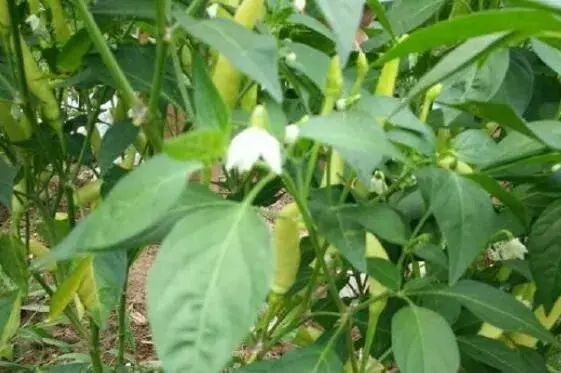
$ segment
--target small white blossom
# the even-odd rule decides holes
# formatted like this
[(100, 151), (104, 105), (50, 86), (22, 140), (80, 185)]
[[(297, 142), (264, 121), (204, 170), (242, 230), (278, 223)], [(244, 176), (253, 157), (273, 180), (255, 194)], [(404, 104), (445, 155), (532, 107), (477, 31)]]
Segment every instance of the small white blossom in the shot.
[(528, 252), (526, 246), (517, 238), (513, 238), (507, 241), (501, 241), (493, 245), (493, 251), (491, 255), (493, 260), (503, 260), (518, 259), (523, 260), (526, 253)]
[(348, 103), (346, 99), (342, 98), (341, 98), (337, 100), (335, 105), (337, 111), (343, 111), (347, 109)]
[(219, 6), (217, 3), (215, 3), (211, 5), (205, 10), (210, 18), (214, 18), (216, 17), (218, 12)]
[(516, 299), (523, 304), (528, 308), (532, 309), (532, 302), (531, 302), (523, 297), (524, 296), (519, 295), (515, 297), (517, 298)]
[(306, 6), (306, 0), (294, 0), (293, 3), (293, 7), (299, 12), (303, 12)]
[(132, 121), (135, 126), (139, 126), (143, 124), (147, 117), (149, 113), (148, 108), (139, 100), (134, 108), (129, 109), (128, 113), (128, 117), (132, 119)]
[(371, 178), (369, 187), (369, 191), (375, 193), (379, 195), (384, 194), (388, 189), (388, 187), (385, 181), (385, 177), (383, 173), (379, 171), (376, 171), (373, 177)]
[(33, 32), (37, 31), (40, 27), (41, 22), (39, 17), (38, 17), (34, 14), (33, 14), (29, 16), (25, 21), (30, 27)]
[(298, 125), (294, 124), (291, 124), (285, 127), (285, 135), (284, 139), (286, 144), (291, 144), (295, 143), (299, 136), (300, 129), (299, 129)]
[(295, 53), (293, 52), (289, 52), (285, 57), (286, 62), (292, 63), (295, 62), (297, 57)]
[(265, 130), (265, 129), (253, 126), (246, 129), (235, 136), (231, 142), (227, 154), (226, 169), (230, 170), (235, 168), (242, 172), (249, 171), (260, 158), (269, 166), (274, 173), (279, 174), (282, 172), (282, 165), (280, 145), (279, 141)]
[[(418, 262), (419, 272), (420, 277), (425, 277), (427, 271), (426, 268), (426, 264), (424, 261), (420, 261)], [(413, 272), (413, 263), (409, 263), (408, 266), (408, 270), (412, 272)]]
[(560, 168), (561, 170), (561, 164), (557, 163), (558, 164), (553, 165), (551, 169), (552, 172), (555, 172), (559, 170)]

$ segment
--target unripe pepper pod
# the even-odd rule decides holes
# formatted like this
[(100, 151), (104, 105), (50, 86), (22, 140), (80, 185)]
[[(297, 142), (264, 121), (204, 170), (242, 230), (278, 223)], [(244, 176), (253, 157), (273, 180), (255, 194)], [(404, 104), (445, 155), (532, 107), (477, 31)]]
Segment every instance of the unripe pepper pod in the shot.
[(7, 37), (11, 32), (11, 20), (9, 12), (8, 4), (8, 0), (0, 0), (0, 33), (1, 33), (3, 37)]
[[(225, 103), (231, 110), (234, 107), (239, 91), (241, 83), (242, 75), (228, 59), (220, 54), (215, 66), (212, 80)], [(263, 15), (265, 8), (264, 0), (244, 0), (238, 8), (234, 17), (234, 21), (248, 29), (252, 29), (259, 18)]]
[[(375, 337), (377, 325), (379, 318), (387, 304), (387, 297), (384, 297), (370, 304), (369, 309), (369, 315), (368, 326), (366, 336), (365, 348), (367, 352), (369, 352)], [(368, 232), (366, 233), (365, 252), (365, 258), (380, 258), (389, 260), (387, 252), (375, 235)], [(386, 292), (386, 288), (373, 277), (368, 277), (368, 290), (371, 298), (381, 297)]]
[(20, 37), (25, 73), (26, 83), (33, 94), (35, 96), (41, 101), (43, 114), (47, 120), (52, 129), (56, 131), (62, 141), (62, 122), (60, 118), (60, 111), (58, 102), (51, 88), (46, 74), (40, 69), (24, 39)]
[(47, 0), (49, 7), (51, 8), (52, 22), (53, 27), (56, 41), (61, 45), (63, 45), (67, 42), (71, 35), (69, 25), (65, 18), (64, 10), (59, 0)]
[[(396, 58), (384, 64), (380, 73), (379, 79), (374, 92), (377, 95), (384, 96), (388, 96), (392, 97), (394, 95), (396, 83), (399, 71), (400, 58)], [(407, 35), (405, 35), (400, 38), (398, 42), (401, 41), (407, 37)]]
[(342, 91), (343, 85), (343, 78), (341, 68), (340, 60), (338, 55), (334, 55), (331, 59), (329, 64), (326, 78), (325, 89), (324, 93), (326, 97), (330, 97), (334, 100), (339, 97)]
[(365, 54), (362, 50), (359, 50), (356, 63), (356, 68), (357, 74), (356, 79), (353, 86), (351, 90), (351, 96), (358, 95), (366, 77), (368, 73), (369, 69), (368, 61)]
[(297, 276), (301, 258), (300, 251), (300, 232), (299, 225), (300, 212), (296, 203), (294, 202), (283, 207), (275, 220), (274, 236), (275, 254), (275, 266), (272, 286), (271, 291), (276, 294), (282, 295), (289, 291), (294, 284)]
[(251, 112), (255, 106), (257, 102), (258, 93), (258, 89), (257, 85), (252, 85), (250, 89), (245, 93), (241, 99), (241, 101), (240, 105), (242, 109), (248, 112)]
[(421, 112), (419, 119), (424, 122), (426, 122), (428, 118), (429, 113), (433, 103), (437, 99), (440, 94), (442, 90), (442, 84), (439, 83), (433, 86), (426, 92), (424, 101), (422, 105)]
[(254, 127), (263, 128), (261, 129), (266, 129), (268, 125), (268, 117), (266, 109), (264, 105), (257, 105), (253, 110), (250, 120), (250, 125)]

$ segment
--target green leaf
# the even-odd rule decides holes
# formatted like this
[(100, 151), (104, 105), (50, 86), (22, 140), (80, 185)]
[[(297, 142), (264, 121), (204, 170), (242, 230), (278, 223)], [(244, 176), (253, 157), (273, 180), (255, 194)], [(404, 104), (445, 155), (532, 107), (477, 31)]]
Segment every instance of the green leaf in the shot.
[(229, 114), (228, 109), (212, 81), (208, 73), (204, 62), (198, 54), (193, 54), (193, 95), (196, 112), (195, 121), (196, 125), (200, 128), (207, 128), (229, 130)]
[(198, 39), (207, 44), (229, 59), (234, 66), (264, 87), (276, 101), (282, 101), (282, 92), (278, 77), (276, 40), (270, 36), (257, 34), (230, 20), (219, 18), (202, 21), (198, 21), (188, 16), (182, 11), (175, 11), (173, 14), (181, 27)]
[(64, 45), (61, 51), (56, 57), (56, 67), (58, 71), (65, 73), (74, 73), (81, 67), (85, 56), (89, 51), (93, 44), (91, 39), (86, 29), (81, 29), (74, 34)]
[(427, 243), (423, 244), (417, 245), (415, 250), (415, 254), (425, 260), (435, 264), (445, 269), (448, 269), (448, 259), (443, 250), (439, 247), (433, 244)]
[(530, 232), (527, 244), (528, 250), (530, 254), (530, 267), (538, 290), (538, 297), (543, 304), (546, 310), (550, 310), (557, 299), (561, 294), (561, 201), (558, 200), (545, 209), (532, 226)]
[[(156, 59), (156, 46), (152, 45), (148, 45), (142, 46), (137, 43), (133, 44), (123, 44), (113, 53), (119, 65), (125, 74), (134, 89), (139, 92), (149, 93), (152, 86), (153, 72)], [(178, 107), (185, 109), (183, 103), (180, 93), (177, 87), (178, 82), (172, 68), (171, 63), (166, 63), (164, 73), (160, 98)], [(86, 55), (84, 62), (90, 72), (91, 76), (96, 80), (115, 89), (119, 89), (107, 68), (98, 54)]]
[[(0, 335), (4, 336), (4, 332), (6, 328), (10, 329), (10, 319), (13, 318), (14, 308), (15, 305), (19, 304), (20, 294), (19, 290), (15, 290), (3, 294), (0, 297)], [(20, 313), (19, 306), (16, 312)]]
[(381, 284), (387, 288), (396, 292), (400, 290), (401, 284), (401, 275), (397, 267), (390, 261), (385, 259), (379, 258), (367, 258), (367, 268), (368, 274)]
[(478, 282), (471, 280), (463, 280), (451, 287), (447, 287), (443, 286), (430, 289), (413, 290), (408, 293), (411, 295), (424, 295), (429, 294), (447, 297), (455, 299), (479, 318), (484, 321), (506, 331), (513, 332), (526, 332), (544, 341), (552, 343), (556, 343), (554, 336), (549, 333), (539, 322), (534, 315), (531, 310), (511, 295), (484, 283)]
[(526, 212), (526, 208), (520, 199), (503, 187), (493, 178), (483, 173), (474, 173), (465, 176), (476, 182), (486, 190), (491, 195), (499, 199), (504, 205), (508, 207), (521, 222), (523, 225), (527, 225)]
[(97, 0), (89, 10), (95, 15), (111, 16), (113, 17), (126, 18), (155, 19), (155, 6), (153, 0), (121, 0), (117, 1), (109, 0)]
[(263, 99), (262, 104), (266, 105), (265, 106), (268, 117), (268, 122), (270, 126), (271, 133), (280, 141), (284, 140), (285, 132), (285, 128), (289, 123), (287, 118), (283, 110), (282, 105), (275, 101), (267, 94)]
[[(484, 62), (474, 63), (455, 73), (443, 82), (443, 89), (437, 100), (441, 104), (452, 105), (468, 101), (487, 101), (495, 95), (501, 86), (507, 74), (509, 63), (509, 50), (505, 48), (499, 48), (490, 53), (490, 55), (486, 57)], [(444, 106), (442, 109), (446, 125), (451, 123), (461, 114), (458, 110)]]
[(371, 205), (357, 206), (353, 208), (345, 210), (346, 218), (354, 220), (361, 225), (368, 231), (392, 243), (403, 245), (407, 242), (410, 234), (408, 227), (399, 213), (386, 204), (377, 203)]
[(458, 105), (456, 107), (462, 110), (470, 113), (488, 121), (492, 121), (504, 126), (510, 127), (516, 131), (533, 138), (538, 139), (536, 135), (531, 131), (526, 122), (511, 106), (503, 103), (475, 101), (468, 101)]
[(532, 48), (533, 50), (543, 62), (559, 75), (561, 75), (561, 51), (545, 42), (538, 39), (532, 39), (531, 42)]
[(468, 163), (478, 165), (490, 163), (495, 158), (497, 150), (497, 143), (488, 134), (485, 130), (473, 129), (468, 129), (458, 134), (452, 141), (452, 145), (459, 159)]
[(545, 144), (554, 149), (559, 150), (561, 149), (561, 122), (554, 120), (543, 120), (541, 121), (535, 121), (528, 123), (528, 126), (533, 133)]
[[(497, 156), (494, 161), (484, 166), (482, 169), (487, 170), (492, 169), (495, 165), (499, 165), (538, 155), (548, 149), (540, 141), (536, 140), (532, 137), (529, 137), (521, 133), (512, 131), (498, 143), (497, 150)], [(525, 159), (524, 162), (528, 162)]]
[(535, 373), (535, 367), (529, 366), (517, 350), (506, 346), (503, 342), (479, 336), (462, 336), (458, 338), (458, 342), (461, 352), (476, 360), (484, 363), (503, 372), (514, 373)]
[(396, 34), (401, 35), (406, 33), (420, 26), (424, 23), (439, 10), (445, 1), (443, 0), (395, 0), (388, 12), (388, 17)]
[(27, 289), (29, 278), (29, 274), (25, 255), (26, 249), (25, 244), (18, 238), (5, 234), (0, 234), (0, 264), (4, 273), (21, 289)]
[(66, 308), (73, 300), (79, 289), (82, 282), (87, 275), (87, 274), (92, 262), (93, 257), (89, 256), (80, 260), (80, 261), (67, 275), (58, 287), (50, 299), (49, 316), (49, 320), (53, 321), (60, 317)]
[(140, 129), (140, 128), (132, 124), (132, 122), (128, 121), (123, 123), (118, 123), (110, 127), (103, 137), (100, 148), (99, 165), (103, 176), (113, 165), (114, 160), (126, 150), (128, 146), (132, 144), (136, 137)]
[(280, 359), (254, 363), (234, 371), (236, 373), (290, 373), (303, 372), (310, 373), (314, 372), (319, 373), (339, 373), (343, 371), (343, 364), (337, 355), (332, 349), (322, 348), (316, 346), (312, 346), (304, 349), (296, 349), (289, 352), (284, 355)]
[[(365, 231), (363, 227), (353, 220), (349, 219), (349, 207), (334, 206), (330, 205), (319, 199), (311, 198), (309, 205), (310, 212), (321, 233), (333, 247), (337, 248), (346, 259), (356, 268), (362, 272), (366, 272), (365, 249)], [(350, 211), (354, 211), (351, 206)]]
[(273, 269), (273, 249), (269, 230), (248, 203), (235, 204), (222, 201), (215, 205), (189, 213), (180, 220), (164, 241), (148, 277), (148, 314), (156, 347), (166, 372), (219, 372), (230, 358), (233, 351), (243, 340), (257, 316), (271, 284)]
[(89, 363), (72, 363), (70, 364), (66, 364), (54, 366), (50, 367), (47, 373), (86, 373), (89, 371), (91, 364)]
[(490, 34), (506, 32), (519, 31), (525, 34), (537, 34), (542, 32), (558, 30), (561, 26), (561, 20), (554, 14), (540, 10), (528, 9), (509, 8), (505, 9), (482, 11), (436, 23), (430, 26), (421, 29), (413, 33), (407, 38), (393, 47), (376, 61), (376, 65), (381, 65), (395, 58), (404, 56), (413, 53), (421, 53), (436, 47), (453, 44), (472, 38), (492, 38), (498, 36)]
[(356, 105), (356, 109), (360, 110), (382, 121), (386, 121), (395, 127), (413, 132), (423, 136), (433, 147), (435, 143), (435, 138), (434, 133), (431, 127), (422, 121), (408, 108), (403, 108), (399, 99), (392, 97), (368, 95), (364, 95)]
[(304, 14), (297, 13), (290, 16), (287, 20), (288, 23), (296, 24), (304, 26), (322, 35), (331, 40), (335, 41), (335, 37), (330, 29), (322, 23), (314, 18)]
[(82, 282), (78, 291), (80, 299), (94, 320), (101, 329), (105, 328), (108, 319), (112, 310), (119, 302), (126, 279), (127, 269), (127, 251), (113, 251), (95, 254), (87, 273)]
[(511, 38), (511, 34), (505, 33), (493, 34), (471, 39), (465, 42), (443, 57), (431, 70), (421, 77), (414, 87), (412, 87), (407, 96), (406, 101), (411, 99), (426, 89), (437, 83), (442, 81), (451, 76), (458, 71), (469, 65), (483, 55), (494, 49), (499, 47)]
[(287, 65), (299, 71), (308, 77), (316, 86), (321, 91), (325, 90), (326, 78), (330, 61), (329, 56), (305, 44), (292, 42), (286, 44), (286, 48), (296, 56), (295, 61), (286, 60)]
[(92, 251), (116, 248), (126, 248), (127, 242), (136, 239), (148, 233), (168, 212), (178, 201), (184, 191), (189, 175), (201, 168), (201, 163), (192, 161), (182, 162), (171, 159), (162, 154), (154, 157), (142, 164), (132, 172), (123, 177), (111, 191), (101, 205), (79, 223), (65, 239), (50, 252), (55, 256), (49, 259), (61, 260), (81, 251)]
[(15, 167), (9, 164), (0, 156), (0, 204), (3, 204), (6, 208), (11, 209), (11, 201), (13, 194), (14, 180), (17, 174), (19, 167)]
[(21, 322), (21, 316), (22, 296), (20, 296), (20, 291), (15, 291), (5, 293), (0, 299), (0, 352), (4, 355), (12, 355), (13, 344), (9, 343), (10, 339), (16, 334)]
[[(379, 0), (366, 0), (367, 3), (373, 14), (375, 14), (377, 20), (391, 37), (394, 38), (397, 36), (390, 21), (387, 15), (384, 7)], [(365, 47), (367, 45), (362, 45)]]
[(420, 305), (433, 311), (439, 314), (452, 326), (458, 319), (460, 315), (461, 311), (461, 304), (454, 299), (435, 296), (433, 295), (426, 295), (421, 297), (421, 301)]
[(459, 279), (476, 258), (484, 249), (493, 232), (494, 211), (489, 196), (476, 183), (448, 170), (431, 167), (420, 170), (417, 174), (417, 178), (424, 197), (432, 210), (441, 231), (446, 239), (449, 257), (449, 281), (453, 284)]
[(345, 1), (335, 0), (316, 0), (316, 4), (318, 5), (332, 29), (336, 40), (340, 61), (343, 67), (346, 63), (349, 55), (352, 49), (353, 42), (355, 38), (356, 31), (359, 26), (363, 8), (364, 0), (349, 0)]
[(402, 309), (395, 314), (392, 321), (392, 349), (401, 372), (406, 373), (454, 373), (458, 371), (460, 366), (460, 359), (459, 352), (455, 337), (451, 328), (443, 317), (431, 310), (415, 306), (410, 306)]
[(224, 132), (211, 128), (201, 128), (199, 129), (191, 130), (178, 136), (164, 142), (163, 151), (171, 158), (182, 161), (199, 160), (206, 164), (211, 162), (222, 156), (226, 148), (227, 142)]
[(502, 103), (512, 106), (516, 113), (522, 115), (526, 110), (533, 97), (536, 88), (534, 87), (535, 79), (535, 74), (533, 68), (528, 59), (523, 51), (519, 50), (510, 49), (510, 62), (508, 71), (501, 87), (495, 96), (490, 101)]
[(373, 171), (380, 163), (384, 156), (393, 156), (400, 157), (398, 151), (387, 139), (381, 126), (373, 120), (370, 114), (357, 108), (344, 112), (338, 112), (325, 116), (317, 116), (313, 117), (303, 125), (300, 131), (300, 136), (333, 146), (346, 162), (354, 168), (363, 180), (369, 180)]
[(561, 13), (561, 8), (560, 4), (558, 4), (557, 0), (508, 0), (507, 3), (515, 5), (520, 5), (526, 7), (530, 7), (538, 9), (548, 10), (549, 11)]
[[(396, 35), (402, 35), (422, 25), (440, 9), (444, 3), (444, 0), (396, 0), (393, 4), (387, 14), (388, 19)], [(390, 40), (388, 34), (383, 34), (372, 38), (364, 42), (364, 49), (368, 51), (381, 46)], [(376, 18), (381, 18), (376, 10)]]

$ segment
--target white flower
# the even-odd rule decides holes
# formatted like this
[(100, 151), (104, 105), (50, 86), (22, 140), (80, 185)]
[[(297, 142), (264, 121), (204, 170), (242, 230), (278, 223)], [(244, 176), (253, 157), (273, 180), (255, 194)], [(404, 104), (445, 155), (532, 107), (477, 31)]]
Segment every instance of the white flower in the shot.
[(299, 12), (303, 12), (306, 6), (306, 0), (294, 0), (293, 3), (293, 7)]
[(41, 22), (39, 17), (38, 17), (34, 14), (33, 14), (29, 16), (25, 21), (30, 27), (33, 32), (34, 32), (39, 29), (40, 25)]
[(385, 181), (385, 177), (383, 173), (379, 171), (376, 171), (373, 177), (371, 178), (369, 187), (369, 191), (375, 193), (379, 195), (384, 194), (388, 189), (388, 187)]
[[(426, 264), (424, 261), (420, 261), (416, 263), (418, 263), (419, 273), (420, 277), (425, 277), (427, 271), (426, 268)], [(413, 267), (413, 263), (409, 263), (408, 266), (409, 271), (412, 272), (413, 272), (414, 268)]]
[(217, 3), (215, 3), (207, 7), (206, 11), (209, 17), (211, 18), (215, 18), (218, 12), (219, 6)]
[(526, 253), (528, 252), (526, 246), (520, 242), (519, 238), (513, 238), (507, 241), (501, 241), (494, 244), (494, 255), (492, 255), (493, 259), (497, 260), (498, 259), (503, 260), (518, 259), (523, 260)]
[(274, 173), (279, 174), (282, 172), (282, 165), (280, 145), (279, 141), (262, 128), (251, 126), (235, 136), (231, 142), (227, 154), (226, 169), (230, 170), (235, 168), (242, 172), (249, 171), (260, 158), (269, 166)]
[(338, 112), (339, 111), (343, 111), (347, 109), (348, 103), (346, 99), (342, 98), (341, 98), (337, 100), (335, 105)]
[(298, 125), (294, 124), (291, 124), (285, 127), (285, 135), (284, 139), (286, 144), (291, 144), (295, 143), (299, 136), (300, 129), (299, 129)]
[(297, 57), (295, 53), (293, 52), (289, 52), (285, 57), (285, 61), (289, 63), (292, 63), (296, 61)]
[(557, 172), (560, 168), (561, 170), (561, 164), (557, 163), (558, 164), (553, 165), (551, 169), (552, 172)]

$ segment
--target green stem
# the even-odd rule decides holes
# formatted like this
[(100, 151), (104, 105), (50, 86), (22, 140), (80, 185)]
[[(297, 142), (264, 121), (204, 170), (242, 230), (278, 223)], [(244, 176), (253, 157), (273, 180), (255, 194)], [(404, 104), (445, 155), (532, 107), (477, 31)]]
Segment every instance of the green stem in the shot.
[(170, 41), (171, 47), (171, 52), (172, 62), (177, 81), (177, 85), (179, 92), (184, 104), (184, 108), (190, 121), (194, 119), (194, 111), (188, 94), (183, 83), (183, 73), (181, 68), (181, 64), (179, 58), (176, 43), (172, 40)]
[(14, 1), (8, 1), (10, 15), (12, 28), (12, 34), (17, 62), (17, 70), (16, 74), (19, 80), (19, 89), (21, 90), (23, 98), (23, 106), (25, 114), (34, 127), (36, 126), (36, 119), (31, 108), (31, 97), (29, 89), (26, 82), (22, 47), (21, 44), (21, 39), (19, 29), (19, 24), (15, 21), (19, 19), (18, 11)]
[[(166, 7), (166, 0), (156, 0), (155, 4), (156, 24), (158, 39), (156, 49), (156, 58), (150, 93), (149, 108), (150, 114), (152, 119), (157, 118), (159, 115), (158, 105), (160, 100), (160, 93), (162, 86), (163, 78), (165, 71), (165, 65), (169, 44), (165, 37), (167, 20)], [(161, 143), (155, 148), (161, 148)], [(157, 131), (159, 136), (162, 131)], [(157, 122), (152, 121), (152, 125)]]
[(91, 333), (91, 339), (90, 354), (92, 362), (93, 373), (103, 373), (103, 365), (101, 359), (100, 351), (99, 347), (100, 343), (100, 339), (99, 337), (100, 331), (98, 326), (92, 318), (89, 318)]
[[(376, 318), (369, 315), (369, 320), (367, 328), (366, 339), (363, 351), (363, 354), (361, 362), (360, 373), (365, 373), (366, 371), (367, 363), (369, 358), (372, 345), (374, 341), (379, 318), (379, 313)], [(377, 301), (384, 298), (376, 299)], [(382, 295), (387, 296), (386, 293)]]
[[(86, 126), (86, 138), (83, 143), (78, 157), (77, 164), (75, 170), (73, 174), (69, 180), (74, 185), (77, 179), (80, 172), (80, 169), (83, 163), (87, 148), (90, 144), (92, 136), (96, 122), (101, 110), (99, 104), (95, 111), (91, 111)], [(109, 87), (105, 87), (101, 96), (103, 101), (106, 97), (109, 91)]]
[(107, 67), (112, 77), (116, 84), (122, 92), (123, 96), (129, 107), (134, 108), (137, 103), (137, 98), (135, 92), (118, 63), (114, 56), (88, 8), (86, 0), (74, 0), (75, 7), (87, 30), (94, 45), (100, 54), (103, 61)]
[[(127, 295), (127, 281), (125, 281), (120, 300), (119, 308), (118, 313), (118, 348), (117, 361), (118, 367), (123, 367), (125, 363), (126, 334), (127, 327), (126, 324), (126, 317)], [(125, 278), (128, 278), (128, 267), (127, 272)]]

